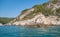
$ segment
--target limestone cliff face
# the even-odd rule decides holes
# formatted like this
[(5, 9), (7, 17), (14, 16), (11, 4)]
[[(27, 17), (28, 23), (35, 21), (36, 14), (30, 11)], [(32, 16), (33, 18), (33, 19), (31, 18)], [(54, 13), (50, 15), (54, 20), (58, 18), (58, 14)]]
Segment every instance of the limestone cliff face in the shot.
[(22, 12), (19, 16), (14, 19), (15, 20), (10, 21), (10, 23), (15, 23), (13, 22), (24, 20), (25, 17), (31, 13), (32, 13), (33, 10), (34, 12), (34, 8), (30, 8), (32, 9), (29, 9), (25, 11)]
[[(47, 6), (50, 10), (50, 7), (53, 12), (54, 14), (55, 15), (59, 15), (60, 17), (60, 12), (57, 11), (58, 8), (60, 11), (59, 7), (60, 9), (60, 0), (50, 0)], [(58, 13), (59, 13), (59, 14), (58, 14)]]
[[(51, 16), (47, 17), (43, 15), (45, 14), (40, 13), (38, 14), (34, 17), (31, 19), (21, 21), (17, 21), (12, 24), (15, 25), (38, 25), (43, 24), (48, 26), (51, 25), (60, 25), (60, 17), (59, 20), (57, 16)], [(57, 19), (58, 19), (58, 20), (57, 21)]]
[(33, 11), (34, 11), (34, 8), (30, 8), (32, 9), (27, 10), (25, 13), (18, 17), (21, 21), (22, 19)]
[(0, 27), (1, 26), (4, 24), (0, 23)]
[(50, 1), (41, 5), (36, 5), (33, 7), (29, 9), (23, 10), (20, 15), (10, 22), (11, 24), (16, 25), (40, 25), (41, 24), (50, 25), (54, 24), (52, 25), (60, 25), (60, 1), (59, 0), (55, 0), (51, 1), (51, 0)]

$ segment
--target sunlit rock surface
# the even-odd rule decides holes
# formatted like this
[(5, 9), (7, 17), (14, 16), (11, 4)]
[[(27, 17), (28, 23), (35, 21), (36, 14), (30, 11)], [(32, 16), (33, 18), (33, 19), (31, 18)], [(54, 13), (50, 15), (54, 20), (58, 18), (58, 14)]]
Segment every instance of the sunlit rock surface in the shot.
[(60, 17), (59, 20), (56, 16), (52, 16), (46, 17), (41, 13), (39, 13), (39, 14), (34, 17), (34, 18), (26, 20), (21, 21), (17, 21), (12, 24), (17, 25), (29, 25), (40, 24), (51, 25), (51, 24), (56, 25), (60, 25)]
[(4, 24), (0, 23), (0, 27), (1, 26)]
[[(50, 25), (51, 26), (51, 25), (60, 25), (60, 11), (59, 10), (60, 10), (60, 0), (50, 0), (50, 1), (45, 3), (44, 5), (37, 5), (36, 6), (24, 11), (23, 9), (22, 13), (17, 17), (9, 23), (11, 23), (11, 26), (13, 24), (13, 25), (23, 25), (24, 27), (25, 25), (29, 25), (30, 26), (31, 25), (45, 26), (46, 25), (46, 26), (49, 26)], [(41, 10), (40, 12), (39, 10)], [(45, 11), (45, 10), (47, 10)], [(46, 16), (46, 15), (48, 15)], [(41, 7), (42, 7), (42, 8)], [(45, 7), (45, 8), (44, 7)], [(40, 9), (41, 8), (41, 9)]]

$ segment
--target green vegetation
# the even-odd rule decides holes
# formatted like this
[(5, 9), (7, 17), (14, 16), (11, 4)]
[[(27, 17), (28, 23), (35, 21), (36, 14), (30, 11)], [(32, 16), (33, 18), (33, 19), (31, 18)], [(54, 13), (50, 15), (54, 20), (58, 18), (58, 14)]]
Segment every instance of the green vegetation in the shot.
[(17, 21), (20, 20), (20, 16), (26, 13), (26, 11), (30, 10), (28, 9), (26, 9), (22, 11), (21, 14), (20, 13), (16, 19)]
[(33, 18), (36, 14), (37, 16), (37, 13), (33, 12), (31, 12), (31, 13), (27, 15), (23, 18), (24, 20)]
[[(46, 4), (48, 3), (46, 3), (42, 5), (36, 5), (31, 8), (34, 8), (35, 10), (31, 12), (31, 13), (27, 15), (23, 18), (24, 20), (33, 18), (33, 17), (39, 13), (39, 12), (44, 14), (45, 16), (54, 15), (54, 11), (52, 11), (52, 8), (48, 8), (44, 5)], [(24, 13), (26, 12), (22, 12), (22, 14)], [(26, 9), (26, 11), (27, 11), (27, 10)]]
[[(23, 18), (24, 20), (33, 18), (35, 15), (39, 14), (39, 12), (44, 14), (45, 15), (53, 15), (53, 10), (52, 12), (51, 8), (49, 9), (46, 7), (42, 5), (36, 5), (32, 7), (35, 9), (35, 10), (31, 12), (31, 13), (27, 15)], [(44, 5), (45, 5), (45, 4), (44, 3)]]
[[(31, 8), (34, 8), (34, 11), (30, 11), (32, 12), (28, 14), (21, 20), (25, 20), (30, 19), (37, 15), (37, 14), (42, 13), (46, 16), (53, 15), (55, 15), (60, 17), (60, 8), (56, 9), (57, 10), (52, 10), (53, 8), (52, 7), (50, 8), (46, 7), (51, 3), (55, 4), (59, 1), (57, 0), (50, 0), (50, 1), (39, 5), (35, 5)], [(1, 18), (0, 16), (0, 23), (3, 23), (4, 24), (9, 22), (15, 18)], [(28, 12), (29, 10), (30, 9), (26, 9), (22, 11), (21, 13), (16, 19), (18, 22), (20, 20), (20, 16)], [(49, 7), (50, 7), (50, 6), (49, 5)], [(53, 5), (53, 7), (54, 7), (54, 6)], [(55, 12), (56, 12), (56, 13), (55, 14)]]
[(9, 22), (15, 18), (10, 18), (4, 17), (0, 17), (0, 23), (5, 24)]
[(50, 0), (51, 3), (56, 4), (58, 1), (59, 0)]
[(34, 12), (36, 13), (39, 12), (43, 13), (45, 15), (53, 15), (53, 12), (51, 8), (46, 8), (48, 7), (44, 6), (46, 4), (42, 5), (36, 5), (34, 6), (35, 10)]
[(26, 9), (22, 11), (21, 15), (25, 13), (26, 13), (27, 10), (30, 10), (28, 9)]
[(56, 10), (56, 15), (60, 17), (60, 8), (59, 8), (57, 9)]
[(56, 9), (56, 11), (59, 15), (60, 13), (60, 8)]
[[(53, 15), (60, 16), (60, 8), (55, 10), (51, 10), (54, 9), (52, 7), (50, 8), (46, 7), (51, 3), (55, 4), (59, 1), (57, 0), (49, 0), (51, 1), (38, 5), (38, 4), (33, 6), (32, 8), (34, 8), (34, 11), (30, 11), (32, 12), (30, 13), (23, 18), (22, 20), (30, 19), (34, 17), (36, 15), (40, 13), (42, 13), (46, 16)], [(30, 9), (26, 9), (22, 11), (21, 15), (25, 14), (27, 10), (28, 11)], [(56, 14), (55, 12), (56, 10)], [(20, 17), (20, 16), (19, 15), (19, 17)]]

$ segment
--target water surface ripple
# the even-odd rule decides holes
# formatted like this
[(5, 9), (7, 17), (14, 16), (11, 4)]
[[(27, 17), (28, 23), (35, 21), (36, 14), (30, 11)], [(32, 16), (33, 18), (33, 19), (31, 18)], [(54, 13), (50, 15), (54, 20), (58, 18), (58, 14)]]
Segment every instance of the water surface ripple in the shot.
[(36, 28), (23, 26), (0, 26), (0, 37), (60, 37), (60, 26), (52, 26), (44, 28)]

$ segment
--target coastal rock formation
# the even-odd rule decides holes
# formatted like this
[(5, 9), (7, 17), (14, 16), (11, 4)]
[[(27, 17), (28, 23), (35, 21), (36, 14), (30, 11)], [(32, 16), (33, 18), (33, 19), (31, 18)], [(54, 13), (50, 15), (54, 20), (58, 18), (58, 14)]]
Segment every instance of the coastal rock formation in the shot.
[(50, 19), (52, 24), (55, 25), (60, 25), (60, 18), (59, 18), (56, 16), (49, 16), (48, 18)]
[(51, 0), (50, 1), (45, 3), (41, 5), (36, 5), (29, 9), (23, 10), (20, 15), (13, 20), (8, 23), (11, 23), (13, 25), (17, 25), (30, 26), (47, 26), (51, 25), (49, 26), (54, 25), (60, 25), (60, 1), (59, 0), (55, 0), (51, 1)]
[(15, 25), (31, 25), (40, 24), (49, 25), (53, 25), (51, 24), (56, 25), (60, 25), (60, 17), (59, 20), (56, 16), (52, 16), (46, 17), (41, 13), (39, 13), (39, 14), (34, 17), (34, 18), (26, 20), (21, 21), (17, 21), (12, 24)]
[(0, 27), (1, 26), (4, 24), (0, 23)]

